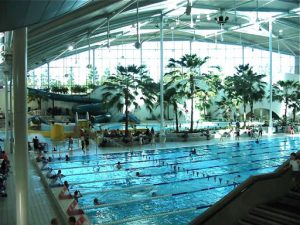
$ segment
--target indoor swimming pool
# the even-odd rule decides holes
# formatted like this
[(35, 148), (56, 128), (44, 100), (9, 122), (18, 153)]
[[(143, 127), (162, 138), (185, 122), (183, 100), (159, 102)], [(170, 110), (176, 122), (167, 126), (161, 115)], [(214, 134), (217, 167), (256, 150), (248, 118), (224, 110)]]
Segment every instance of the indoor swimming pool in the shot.
[[(274, 171), (280, 165), (289, 158), (290, 153), (298, 150), (300, 139), (296, 138), (274, 138), (262, 140), (258, 143), (254, 141), (248, 141), (236, 143), (220, 143), (216, 145), (202, 145), (191, 147), (164, 149), (158, 149), (128, 152), (72, 157), (71, 161), (55, 161), (48, 165), (56, 171), (60, 168), (65, 176), (62, 180), (67, 180), (70, 184), (71, 193), (79, 189), (83, 196), (79, 200), (79, 205), (85, 212), (92, 224), (113, 224), (132, 225), (137, 224), (152, 225), (185, 225), (231, 191), (237, 185), (245, 180), (250, 176)], [(93, 198), (98, 198), (102, 205), (93, 206)], [(121, 163), (122, 168), (118, 170), (116, 166), (117, 161)], [(191, 150), (196, 148), (196, 154), (191, 154)], [(140, 172), (140, 176), (136, 176), (136, 172)]]

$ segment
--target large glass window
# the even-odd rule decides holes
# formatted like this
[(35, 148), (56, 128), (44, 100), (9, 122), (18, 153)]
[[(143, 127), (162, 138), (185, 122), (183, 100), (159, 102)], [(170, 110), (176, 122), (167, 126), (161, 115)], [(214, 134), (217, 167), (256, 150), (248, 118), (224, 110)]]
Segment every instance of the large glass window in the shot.
[[(95, 66), (98, 74), (97, 78), (99, 83), (103, 77), (116, 72), (116, 65), (127, 65), (134, 64), (139, 65), (141, 61), (145, 64), (154, 80), (158, 81), (160, 76), (160, 42), (144, 42), (141, 50), (135, 48), (133, 44), (125, 44), (108, 48), (101, 48), (95, 49)], [(235, 67), (243, 63), (243, 47), (238, 45), (229, 45), (221, 43), (211, 43), (195, 41), (166, 41), (164, 44), (164, 57), (163, 62), (166, 67), (170, 58), (178, 59), (185, 54), (196, 54), (202, 58), (209, 56), (210, 58), (208, 62), (203, 69), (204, 71), (211, 66), (220, 66), (224, 75), (231, 75), (235, 73)], [(70, 86), (77, 84), (86, 86), (88, 77), (91, 72), (91, 66), (87, 66), (93, 64), (93, 54), (91, 49), (89, 58), (89, 51), (72, 55), (65, 58), (50, 62), (49, 78), (50, 84), (58, 84)], [(244, 47), (244, 63), (248, 63), (253, 67), (255, 72), (269, 75), (269, 52), (264, 50), (248, 47)], [(282, 77), (285, 73), (294, 73), (295, 60), (294, 56), (273, 52), (273, 72), (274, 82)], [(42, 66), (29, 72), (28, 79), (28, 86), (36, 88), (48, 88), (48, 68), (46, 64)], [(140, 58), (142, 50), (142, 59)]]

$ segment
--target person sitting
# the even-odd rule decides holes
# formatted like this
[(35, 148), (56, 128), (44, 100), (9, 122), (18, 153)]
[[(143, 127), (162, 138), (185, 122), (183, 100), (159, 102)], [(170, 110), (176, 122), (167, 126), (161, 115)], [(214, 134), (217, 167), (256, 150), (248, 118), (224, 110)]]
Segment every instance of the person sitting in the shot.
[(74, 196), (73, 194), (75, 201), (79, 202), (78, 201), (78, 200), (81, 196), (82, 198), (82, 195), (79, 190), (75, 190), (77, 191), (74, 191)]
[(68, 220), (68, 225), (76, 225), (76, 218), (74, 216), (70, 216)]
[(95, 206), (96, 205), (100, 205), (101, 204), (98, 198), (94, 198), (93, 202)]
[(67, 154), (65, 157), (65, 161), (70, 161), (70, 158)]
[(57, 174), (56, 174), (49, 178), (56, 180), (61, 179), (63, 176), (64, 178), (64, 176), (61, 171), (62, 170), (58, 170)]
[(122, 167), (121, 163), (119, 162), (117, 162), (116, 167), (119, 171)]
[(53, 218), (52, 220), (51, 218), (51, 225), (59, 225), (57, 218)]

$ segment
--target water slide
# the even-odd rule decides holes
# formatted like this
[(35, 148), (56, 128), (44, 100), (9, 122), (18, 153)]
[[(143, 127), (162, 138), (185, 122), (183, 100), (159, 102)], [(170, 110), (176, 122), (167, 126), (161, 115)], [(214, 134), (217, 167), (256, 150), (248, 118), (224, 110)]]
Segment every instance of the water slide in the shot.
[[(99, 99), (97, 98), (91, 98), (90, 95), (72, 95), (62, 94), (50, 93), (44, 90), (28, 88), (28, 90), (29, 94), (36, 95), (59, 101), (71, 102), (76, 103), (83, 103), (85, 104), (76, 105), (72, 107), (72, 111), (75, 115), (76, 111), (79, 114), (86, 114), (87, 111), (91, 116), (91, 121), (94, 123), (100, 123), (109, 122), (111, 119), (111, 114), (108, 112), (104, 111)], [(37, 119), (38, 118), (31, 118), (31, 122), (33, 120), (37, 122), (42, 119), (41, 118)], [(44, 124), (44, 121), (40, 121), (43, 122)]]
[(100, 103), (100, 100), (95, 98), (91, 98), (89, 94), (85, 95), (73, 95), (63, 94), (51, 93), (45, 90), (41, 89), (36, 89), (28, 88), (28, 93), (30, 94), (39, 96), (55, 100), (60, 101), (70, 102), (83, 103), (87, 104), (90, 103)]
[[(130, 114), (128, 115), (129, 119), (129, 122), (133, 123), (140, 124), (141, 121), (134, 115)], [(123, 114), (120, 118), (118, 122), (125, 122), (125, 114)]]

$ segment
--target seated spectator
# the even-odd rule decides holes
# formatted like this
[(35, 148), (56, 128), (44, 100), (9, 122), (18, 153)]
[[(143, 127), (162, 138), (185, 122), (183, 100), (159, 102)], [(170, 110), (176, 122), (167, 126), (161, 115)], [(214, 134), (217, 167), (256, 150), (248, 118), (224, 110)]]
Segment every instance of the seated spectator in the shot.
[(70, 161), (70, 159), (68, 155), (65, 156), (65, 161)]
[(70, 216), (68, 220), (68, 225), (76, 225), (76, 218), (74, 216)]
[(51, 225), (59, 225), (57, 218), (53, 218), (52, 220), (51, 218)]
[(81, 196), (82, 198), (82, 195), (79, 190), (75, 190), (77, 191), (74, 191), (74, 195), (73, 196), (76, 202), (77, 201), (78, 203), (78, 200)]
[(139, 177), (141, 176), (140, 172), (136, 172), (136, 176)]

